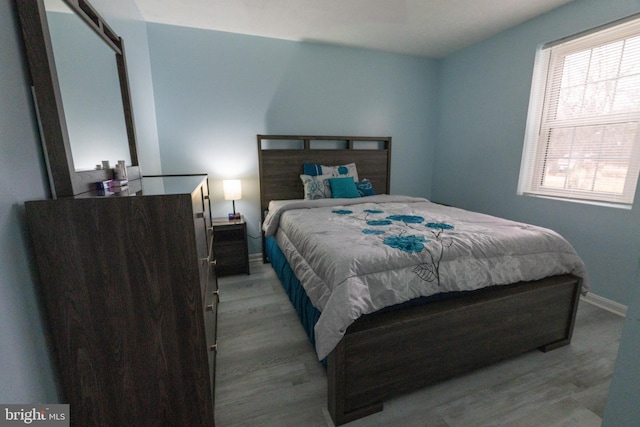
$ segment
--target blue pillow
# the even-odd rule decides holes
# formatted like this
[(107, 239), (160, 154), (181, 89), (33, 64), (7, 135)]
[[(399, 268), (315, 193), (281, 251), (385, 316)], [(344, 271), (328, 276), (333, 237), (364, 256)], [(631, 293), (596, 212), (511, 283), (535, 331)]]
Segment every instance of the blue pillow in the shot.
[(367, 179), (363, 179), (362, 181), (358, 182), (355, 183), (357, 189), (361, 197), (367, 196), (371, 196), (376, 194), (374, 189), (373, 188), (371, 181)]
[(308, 163), (304, 163), (303, 166), (303, 173), (306, 175), (311, 176), (315, 176), (322, 175), (322, 168), (320, 164)]
[(345, 177), (343, 178), (329, 178), (328, 180), (330, 184), (333, 198), (359, 198), (360, 194), (357, 189), (353, 177)]

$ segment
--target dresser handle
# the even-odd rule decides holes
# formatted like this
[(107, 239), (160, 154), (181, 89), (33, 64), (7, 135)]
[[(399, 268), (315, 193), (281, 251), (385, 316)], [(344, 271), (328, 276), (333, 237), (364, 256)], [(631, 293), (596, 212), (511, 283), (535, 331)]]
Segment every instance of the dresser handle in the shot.
[(204, 212), (199, 212), (195, 214), (195, 217), (198, 219), (203, 219), (204, 217)]
[(210, 263), (209, 264), (212, 266), (216, 266), (217, 264), (217, 260), (212, 260), (208, 262)]
[(210, 351), (215, 351), (213, 352), (217, 351), (217, 343), (212, 345), (209, 348)]
[(204, 258), (200, 258), (200, 262), (204, 264), (208, 263), (209, 262), (209, 258), (207, 257), (202, 257)]
[(209, 200), (209, 198), (210, 198), (208, 194), (203, 196), (204, 200)]
[(214, 307), (214, 303), (211, 304), (206, 307), (207, 312), (208, 311), (213, 311)]

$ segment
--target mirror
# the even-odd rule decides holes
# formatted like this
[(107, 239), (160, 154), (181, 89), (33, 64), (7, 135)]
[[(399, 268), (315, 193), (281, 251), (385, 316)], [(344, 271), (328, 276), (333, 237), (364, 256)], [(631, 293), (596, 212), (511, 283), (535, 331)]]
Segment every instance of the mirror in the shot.
[(61, 0), (44, 0), (55, 65), (57, 72), (71, 150), (75, 171), (92, 170), (104, 160), (108, 160), (112, 166), (119, 160), (125, 160), (127, 165), (131, 165), (123, 104), (120, 92), (118, 71), (114, 51), (105, 43)]
[(123, 41), (86, 0), (33, 0), (16, 2), (24, 39), (25, 48), (32, 80), (32, 88), (53, 197), (77, 195), (95, 189), (95, 183), (113, 178), (113, 170), (95, 170), (102, 160), (109, 160), (112, 168), (117, 160), (126, 160), (129, 179), (135, 179), (140, 177)]

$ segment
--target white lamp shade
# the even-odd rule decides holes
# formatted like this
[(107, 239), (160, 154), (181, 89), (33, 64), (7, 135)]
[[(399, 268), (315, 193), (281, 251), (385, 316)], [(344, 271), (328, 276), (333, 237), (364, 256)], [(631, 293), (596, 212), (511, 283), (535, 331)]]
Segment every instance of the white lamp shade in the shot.
[(223, 180), (223, 186), (224, 200), (238, 200), (242, 198), (242, 189), (240, 180)]

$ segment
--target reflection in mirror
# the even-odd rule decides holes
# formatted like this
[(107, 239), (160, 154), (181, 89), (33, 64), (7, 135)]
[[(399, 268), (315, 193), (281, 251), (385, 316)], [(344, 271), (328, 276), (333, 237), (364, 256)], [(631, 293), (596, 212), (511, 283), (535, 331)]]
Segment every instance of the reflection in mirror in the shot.
[(127, 165), (131, 165), (131, 159), (117, 65), (114, 51), (78, 16), (61, 0), (45, 0), (50, 34), (73, 160), (75, 171), (95, 169), (104, 160), (109, 160), (113, 168), (118, 160), (125, 160)]

